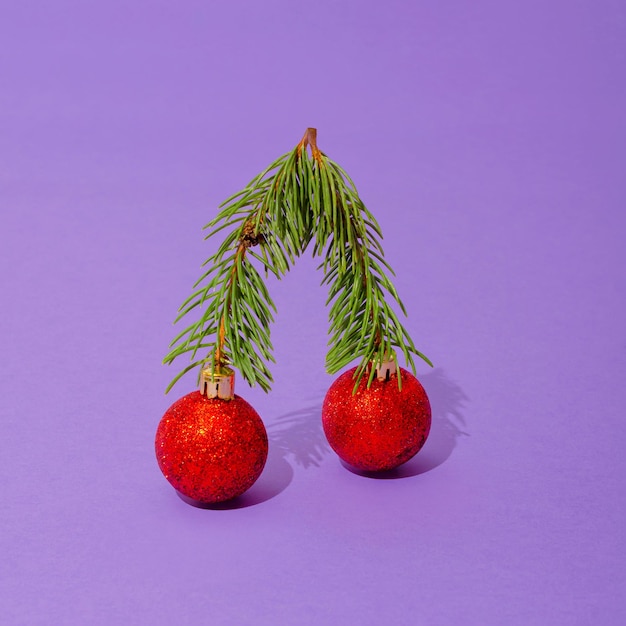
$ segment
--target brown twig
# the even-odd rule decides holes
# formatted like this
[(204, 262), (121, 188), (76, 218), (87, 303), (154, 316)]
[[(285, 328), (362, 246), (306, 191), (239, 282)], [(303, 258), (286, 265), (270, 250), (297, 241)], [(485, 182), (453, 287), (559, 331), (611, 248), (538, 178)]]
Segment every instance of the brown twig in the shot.
[(312, 155), (315, 161), (322, 162), (322, 154), (317, 145), (317, 128), (307, 128), (307, 129), (303, 137), (297, 146), (297, 154), (299, 158), (303, 150), (306, 150), (307, 146), (310, 146)]

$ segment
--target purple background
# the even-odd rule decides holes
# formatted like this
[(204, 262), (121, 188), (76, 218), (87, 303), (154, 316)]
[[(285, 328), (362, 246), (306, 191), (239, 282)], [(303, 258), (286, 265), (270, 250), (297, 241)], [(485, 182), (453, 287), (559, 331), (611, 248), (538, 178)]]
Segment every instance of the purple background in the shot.
[[(0, 619), (5, 624), (626, 624), (624, 594), (626, 289), (625, 212), (626, 11), (622, 1), (331, 2), (212, 2), (23, 0), (0, 8), (0, 280), (2, 301)], [(272, 292), (277, 302), (275, 387), (268, 396), (239, 380), (238, 391), (257, 408), (269, 429), (271, 453), (262, 479), (231, 509), (195, 509), (179, 499), (158, 471), (153, 450), (154, 431), (166, 407), (194, 386), (189, 376), (165, 398), (163, 389), (175, 371), (160, 364), (174, 333), (171, 321), (215, 243), (202, 242), (201, 226), (214, 215), (216, 205), (299, 140), (307, 126), (318, 127), (320, 147), (349, 171), (384, 230), (386, 254), (397, 272), (396, 285), (409, 310), (407, 328), (436, 369), (421, 365), (419, 375), (434, 404), (434, 430), (424, 450), (391, 480), (373, 480), (347, 471), (325, 444), (319, 423), (320, 404), (332, 379), (322, 369), (326, 345), (325, 293), (308, 255)]]

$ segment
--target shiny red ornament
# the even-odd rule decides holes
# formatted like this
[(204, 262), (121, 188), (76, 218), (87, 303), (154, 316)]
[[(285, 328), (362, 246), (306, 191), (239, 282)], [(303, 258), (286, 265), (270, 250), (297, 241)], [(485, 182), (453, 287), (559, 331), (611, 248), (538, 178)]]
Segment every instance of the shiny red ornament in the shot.
[(400, 368), (402, 389), (398, 389), (397, 375), (393, 374), (387, 381), (375, 378), (368, 390), (367, 385), (367, 375), (361, 379), (356, 394), (353, 395), (355, 367), (340, 376), (331, 386), (326, 395), (322, 410), (322, 420), (324, 431), (330, 445), (343, 461), (358, 469), (366, 471), (381, 471), (393, 469), (411, 459), (422, 447), (429, 433), (431, 424), (431, 408), (426, 392), (418, 380), (406, 370)]
[(195, 501), (208, 504), (229, 500), (242, 494), (251, 487), (260, 475), (266, 462), (268, 451), (268, 438), (263, 422), (251, 405), (236, 394), (232, 399), (209, 398), (199, 392), (195, 391), (179, 399), (165, 413), (157, 429), (155, 447), (158, 464), (165, 477), (176, 490)]

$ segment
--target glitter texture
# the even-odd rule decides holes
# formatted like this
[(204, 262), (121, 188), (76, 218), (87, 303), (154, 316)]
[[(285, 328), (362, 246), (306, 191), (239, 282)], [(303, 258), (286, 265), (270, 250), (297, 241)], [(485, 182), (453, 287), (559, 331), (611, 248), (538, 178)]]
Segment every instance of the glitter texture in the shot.
[(262, 420), (250, 404), (236, 394), (231, 401), (207, 397), (196, 391), (179, 399), (166, 412), (157, 429), (155, 447), (158, 464), (165, 477), (175, 489), (184, 495), (201, 503), (215, 503), (225, 501), (240, 495), (250, 488), (260, 475), (266, 462), (268, 451), (268, 439)]
[(345, 462), (360, 470), (369, 471), (380, 471), (392, 469), (411, 459), (422, 447), (429, 433), (431, 422), (431, 407), (425, 391), (417, 379), (407, 371), (401, 368), (402, 390), (398, 389), (397, 375), (393, 375), (389, 381), (382, 382), (375, 378), (367, 390), (367, 375), (361, 380), (356, 395), (352, 394), (355, 382), (353, 378), (355, 367), (340, 376), (331, 386), (326, 395), (322, 410), (322, 420), (324, 431), (331, 447)]

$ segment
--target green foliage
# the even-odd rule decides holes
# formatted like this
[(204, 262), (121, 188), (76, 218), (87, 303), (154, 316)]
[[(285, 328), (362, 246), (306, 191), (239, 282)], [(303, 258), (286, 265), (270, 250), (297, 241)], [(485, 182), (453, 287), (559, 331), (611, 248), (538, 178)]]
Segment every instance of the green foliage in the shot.
[[(170, 344), (171, 350), (164, 360), (168, 365), (183, 354), (189, 354), (193, 363), (169, 384), (166, 393), (183, 374), (197, 366), (201, 368), (211, 365), (217, 369), (230, 364), (235, 365), (250, 384), (259, 384), (266, 392), (270, 389), (272, 378), (267, 362), (273, 362), (269, 327), (276, 309), (263, 280), (251, 260), (255, 258), (265, 271), (279, 277), (286, 273), (294, 259), (294, 247), (287, 236), (285, 246), (274, 231), (285, 230), (284, 217), (275, 215), (285, 205), (276, 190), (280, 174), (283, 178), (290, 155), (283, 155), (254, 179), (241, 191), (224, 201), (217, 216), (203, 228), (208, 230), (205, 240), (228, 228), (228, 233), (216, 253), (207, 259), (202, 266), (208, 268), (194, 284), (194, 291), (180, 307), (176, 322), (198, 307), (205, 306), (200, 318), (178, 334)], [(195, 359), (200, 350), (208, 350), (203, 358)], [(251, 250), (258, 245), (259, 253)]]
[[(255, 265), (280, 278), (314, 239), (313, 255), (325, 257), (320, 266), (324, 273), (322, 284), (329, 284), (329, 349), (326, 361), (327, 371), (333, 374), (360, 356), (355, 386), (367, 372), (370, 384), (376, 371), (370, 365), (396, 356), (395, 348), (399, 348), (409, 366), (415, 372), (414, 354), (431, 363), (414, 345), (412, 340), (387, 301), (395, 301), (406, 316), (406, 311), (388, 275), (394, 273), (384, 258), (379, 225), (360, 199), (354, 184), (345, 171), (317, 148), (315, 130), (310, 128), (296, 148), (278, 159), (251, 181), (245, 188), (222, 203), (218, 215), (206, 225), (208, 239), (227, 229), (227, 234), (220, 247), (203, 265), (208, 267), (194, 286), (194, 291), (180, 307), (176, 322), (198, 307), (205, 306), (198, 320), (177, 335), (170, 345), (171, 350), (163, 362), (170, 364), (178, 357), (188, 353), (192, 363), (174, 378), (166, 392), (189, 370), (209, 365), (216, 369), (233, 364), (251, 385), (258, 384), (267, 392), (273, 380), (267, 363), (274, 362), (269, 330), (275, 306)], [(196, 358), (200, 351), (206, 351), (204, 357)]]
[(331, 305), (329, 312), (329, 349), (326, 360), (326, 368), (329, 373), (336, 373), (356, 358), (362, 357), (356, 372), (355, 389), (364, 373), (369, 372), (368, 386), (376, 373), (371, 363), (380, 363), (391, 358), (396, 359), (395, 348), (399, 348), (411, 369), (415, 373), (414, 353), (432, 365), (425, 355), (417, 350), (410, 336), (389, 304), (390, 299), (396, 302), (405, 316), (406, 310), (388, 275), (396, 275), (385, 259), (381, 243), (382, 233), (376, 220), (362, 202), (353, 183), (346, 173), (323, 154), (319, 169), (325, 207), (331, 207), (320, 225), (320, 240), (329, 240), (321, 267), (324, 272), (323, 284), (329, 284), (327, 305)]

